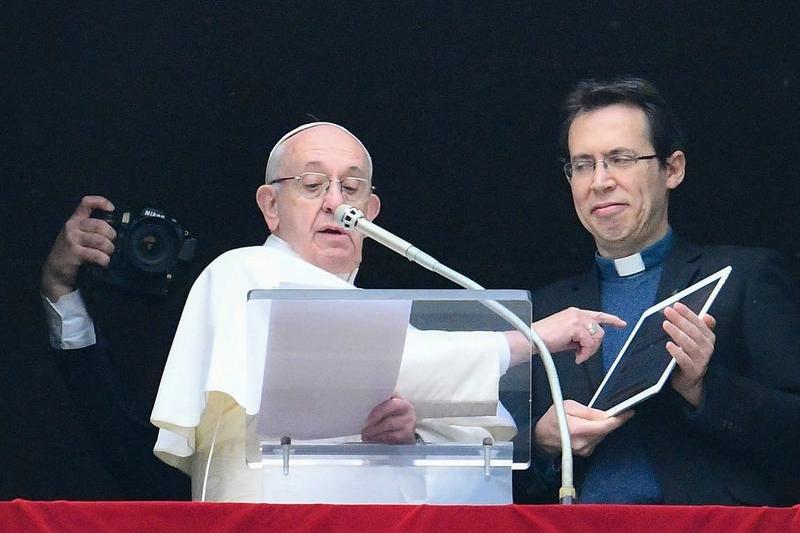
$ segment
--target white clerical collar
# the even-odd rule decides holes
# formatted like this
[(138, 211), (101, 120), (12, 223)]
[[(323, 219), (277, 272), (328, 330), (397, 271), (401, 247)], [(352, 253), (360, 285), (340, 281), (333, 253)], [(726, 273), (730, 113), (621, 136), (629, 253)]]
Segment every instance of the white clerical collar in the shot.
[(659, 240), (635, 254), (619, 259), (613, 259), (604, 257), (600, 255), (599, 250), (595, 255), (595, 261), (603, 278), (609, 278), (614, 276), (623, 277), (630, 276), (661, 265), (666, 259), (670, 252), (675, 238), (672, 230), (669, 226), (666, 234)]
[[(305, 261), (297, 252), (293, 250), (289, 244), (279, 237), (273, 234), (270, 234), (264, 244), (264, 246), (277, 250), (279, 250), (283, 252)], [(354, 281), (358, 271), (358, 268), (349, 273), (331, 273), (344, 281), (354, 285)]]
[(645, 264), (640, 253), (636, 253), (626, 257), (612, 260), (616, 271), (619, 276), (624, 277), (632, 275), (641, 272), (645, 270)]

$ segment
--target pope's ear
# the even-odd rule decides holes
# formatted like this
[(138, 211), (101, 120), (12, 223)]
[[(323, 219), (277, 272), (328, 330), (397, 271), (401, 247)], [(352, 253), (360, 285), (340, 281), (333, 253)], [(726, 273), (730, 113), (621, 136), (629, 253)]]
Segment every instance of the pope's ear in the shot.
[(375, 194), (372, 194), (369, 199), (368, 203), (366, 216), (368, 220), (372, 221), (376, 218), (380, 210), (380, 205), (381, 205), (379, 197)]
[(256, 194), (256, 201), (263, 215), (265, 221), (271, 233), (275, 233), (279, 225), (279, 220), (277, 204), (277, 195), (274, 186), (265, 184), (259, 187)]

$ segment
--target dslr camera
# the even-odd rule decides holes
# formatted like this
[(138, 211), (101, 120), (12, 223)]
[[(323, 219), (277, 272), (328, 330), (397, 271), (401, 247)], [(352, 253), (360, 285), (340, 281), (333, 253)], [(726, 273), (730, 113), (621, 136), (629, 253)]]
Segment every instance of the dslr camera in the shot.
[(149, 207), (132, 210), (119, 208), (113, 212), (95, 210), (90, 217), (105, 220), (118, 232), (114, 243), (115, 249), (107, 269), (96, 265), (86, 265), (84, 269), (84, 284), (90, 286), (101, 284), (125, 290), (157, 296), (166, 296), (176, 271), (193, 260), (198, 241), (173, 218), (160, 209)]

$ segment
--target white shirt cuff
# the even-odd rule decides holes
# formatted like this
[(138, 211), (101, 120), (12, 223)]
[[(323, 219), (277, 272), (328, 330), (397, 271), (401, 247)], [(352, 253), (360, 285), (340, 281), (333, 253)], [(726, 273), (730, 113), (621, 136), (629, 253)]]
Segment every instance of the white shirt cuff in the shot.
[(80, 292), (76, 290), (59, 298), (56, 302), (52, 302), (47, 298), (42, 296), (51, 347), (60, 350), (67, 350), (84, 348), (96, 344), (96, 336), (93, 321), (89, 315)]

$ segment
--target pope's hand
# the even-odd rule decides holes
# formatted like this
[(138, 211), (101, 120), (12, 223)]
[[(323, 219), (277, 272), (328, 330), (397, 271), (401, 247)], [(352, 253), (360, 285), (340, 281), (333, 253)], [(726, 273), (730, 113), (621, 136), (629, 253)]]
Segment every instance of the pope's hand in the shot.
[(362, 431), (361, 435), (363, 442), (398, 444), (409, 444), (415, 442), (416, 413), (412, 403), (398, 395), (394, 395), (374, 408), (370, 413), (367, 420), (367, 424)]
[(602, 326), (603, 324), (621, 328), (626, 326), (626, 322), (614, 315), (596, 311), (586, 310), (570, 307), (531, 324), (551, 353), (568, 350), (575, 350), (575, 363), (582, 363), (597, 351), (601, 345), (605, 332)]

